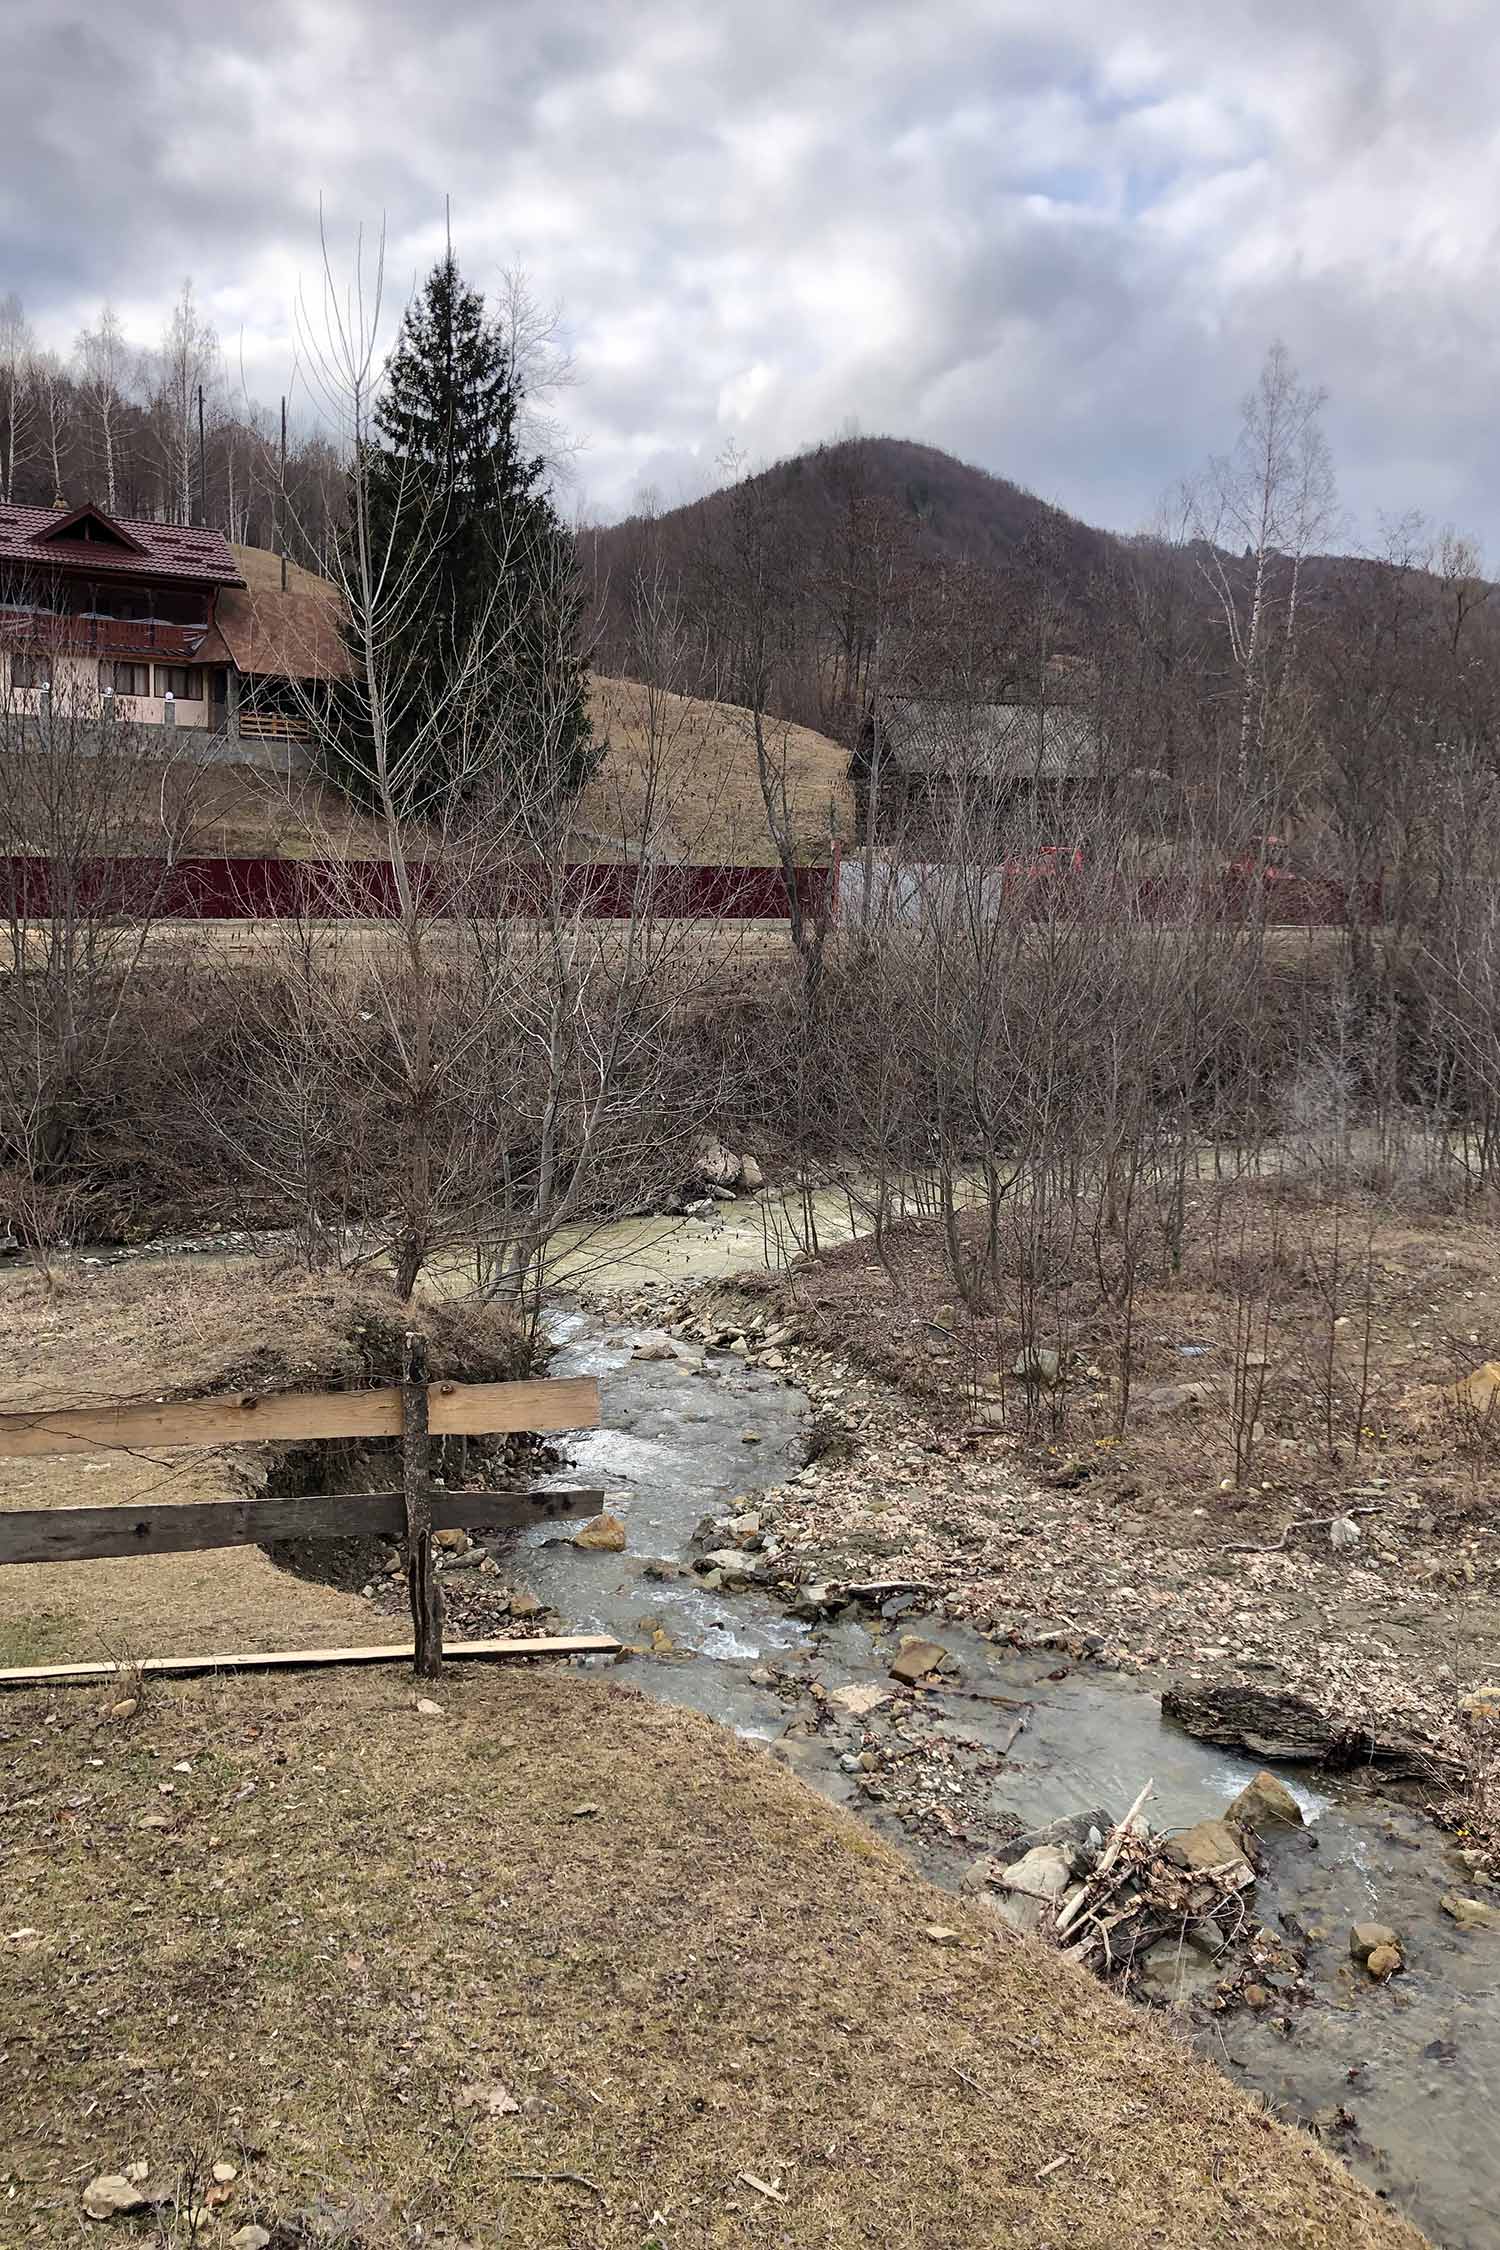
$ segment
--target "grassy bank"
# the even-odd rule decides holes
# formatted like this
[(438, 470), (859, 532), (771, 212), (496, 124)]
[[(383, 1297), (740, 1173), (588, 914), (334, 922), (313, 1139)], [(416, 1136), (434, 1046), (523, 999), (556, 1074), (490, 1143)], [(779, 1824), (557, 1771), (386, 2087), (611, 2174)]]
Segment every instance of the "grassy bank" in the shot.
[(16, 2241), (76, 2241), (87, 2179), (138, 2162), (190, 2199), (224, 2162), (240, 2175), (198, 2235), (219, 2242), (252, 2217), (292, 2241), (411, 2245), (445, 2226), (475, 2244), (676, 2245), (1063, 2242), (1080, 2245), (1392, 2245), (1418, 2241), (1312, 2144), (1275, 2124), (1157, 2029), (1062, 1964), (927, 1887), (894, 1855), (764, 1756), (707, 1722), (579, 1675), (468, 1673), (442, 1683), (442, 1717), (422, 1717), (400, 1677), (242, 1678), (147, 1694), (127, 1718), (82, 1691), (12, 1698), (0, 1706), (8, 1829), (4, 1954), (10, 2220)]

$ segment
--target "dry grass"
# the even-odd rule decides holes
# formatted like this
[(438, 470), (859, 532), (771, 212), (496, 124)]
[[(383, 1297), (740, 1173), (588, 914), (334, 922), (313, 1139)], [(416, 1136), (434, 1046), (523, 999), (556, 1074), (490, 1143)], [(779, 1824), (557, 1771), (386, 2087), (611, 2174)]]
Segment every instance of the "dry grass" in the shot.
[[(642, 835), (647, 789), (655, 789), (658, 820), (665, 822), (667, 849), (686, 863), (768, 865), (775, 862), (758, 775), (749, 712), (732, 705), (672, 695), (660, 696), (653, 727), (646, 688), (634, 681), (602, 677), (591, 684), (591, 711), (595, 740), (608, 746), (599, 771), (579, 798), (574, 817), (574, 857), (609, 861), (633, 856)], [(805, 842), (807, 859), (820, 862), (831, 857), (831, 832), (847, 838), (853, 830), (853, 799), (848, 780), (848, 754), (840, 745), (810, 730), (775, 722), (772, 737), (778, 771), (784, 754), (794, 829)]]
[(402, 1336), (414, 1327), (427, 1337), (433, 1378), (494, 1380), (525, 1372), (527, 1355), (519, 1333), (502, 1309), (469, 1301), (400, 1303), (379, 1277), (332, 1273), (317, 1275), (265, 1260), (197, 1258), (61, 1271), (49, 1286), (27, 1268), (14, 1268), (0, 1283), (0, 1349), (10, 1368), (2, 1390), (5, 1408), (206, 1395), (214, 1391), (345, 1387), (399, 1376)]
[[(0, 1287), (0, 1344), (10, 1369), (0, 1401), (7, 1410), (232, 1391), (344, 1386), (389, 1378), (399, 1370), (401, 1337), (408, 1324), (423, 1329), (434, 1376), (484, 1380), (526, 1372), (526, 1353), (505, 1317), (490, 1307), (434, 1303), (403, 1309), (378, 1282), (196, 1260), (68, 1274), (51, 1290), (26, 1272), (12, 1272)], [(389, 1625), (360, 1601), (287, 1575), (253, 1547), (56, 1565), (13, 1565), (3, 1572), (0, 1665), (376, 1642), (390, 1637)], [(99, 1456), (0, 1460), (0, 1508), (205, 1501), (241, 1492), (259, 1449), (101, 1451)]]
[[(764, 2242), (839, 2250), (895, 2242), (920, 2250), (1021, 2241), (1131, 2250), (1148, 2245), (1417, 2245), (1418, 2239), (1309, 2142), (1271, 2122), (1212, 2071), (1081, 1976), (928, 1888), (893, 1853), (722, 1729), (581, 1676), (467, 1672), (442, 1683), (443, 1719), (423, 1719), (397, 1676), (218, 1681), (148, 1696), (132, 1721), (112, 1721), (79, 1691), (0, 1704), (9, 1823), (4, 1858), (8, 1925), (33, 1931), (0, 1950), (6, 2028), (8, 2241), (76, 2242), (82, 2184), (138, 2158), (172, 2178), (226, 2156), (242, 2175), (198, 2240), (218, 2243), (253, 2214), (269, 2224), (317, 2201), (345, 2218), (329, 2239), (379, 2250), (450, 2228), (473, 2244), (631, 2250)], [(469, 2084), (506, 2089), (516, 2111), (484, 2118), (459, 2104)]]

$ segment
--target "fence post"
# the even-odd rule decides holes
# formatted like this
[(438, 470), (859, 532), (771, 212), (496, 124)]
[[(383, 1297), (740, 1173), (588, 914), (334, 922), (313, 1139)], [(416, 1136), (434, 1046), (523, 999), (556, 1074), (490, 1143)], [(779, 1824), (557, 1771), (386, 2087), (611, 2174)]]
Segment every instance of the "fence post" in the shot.
[(404, 1338), (402, 1382), (403, 1478), (408, 1556), (408, 1588), (414, 1628), (414, 1670), (419, 1677), (433, 1679), (440, 1673), (442, 1656), (442, 1600), (433, 1568), (431, 1517), (431, 1443), (428, 1424), (427, 1359), (425, 1340), (409, 1331)]

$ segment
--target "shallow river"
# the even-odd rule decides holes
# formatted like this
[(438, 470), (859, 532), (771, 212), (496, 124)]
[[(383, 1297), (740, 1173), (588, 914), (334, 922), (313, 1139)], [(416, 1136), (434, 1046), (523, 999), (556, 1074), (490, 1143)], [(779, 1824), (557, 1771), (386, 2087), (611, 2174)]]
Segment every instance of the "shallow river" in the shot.
[[(784, 1756), (813, 1785), (884, 1831), (950, 1887), (1009, 1833), (1097, 1807), (1119, 1817), (1149, 1777), (1155, 1784), (1146, 1813), (1156, 1828), (1184, 1825), (1225, 1806), (1254, 1771), (1252, 1762), (1207, 1747), (1163, 1722), (1151, 1685), (1089, 1668), (1061, 1668), (1056, 1652), (1020, 1655), (946, 1622), (931, 1627), (961, 1668), (900, 1731), (900, 1750), (954, 1797), (953, 1832), (929, 1816), (913, 1826), (839, 1765), (854, 1737), (807, 1730), (816, 1706), (798, 1688), (885, 1684), (895, 1634), (912, 1620), (798, 1624), (764, 1593), (711, 1593), (690, 1576), (649, 1577), (650, 1562), (680, 1563), (700, 1519), (785, 1478), (801, 1464), (808, 1402), (781, 1377), (721, 1352), (705, 1355), (714, 1373), (694, 1375), (681, 1361), (632, 1359), (641, 1331), (610, 1328), (592, 1313), (571, 1308), (554, 1314), (552, 1374), (600, 1377), (604, 1426), (567, 1440), (555, 1481), (604, 1485), (630, 1536), (625, 1555), (582, 1553), (543, 1525), (530, 1534), (518, 1574), (577, 1630), (605, 1629), (634, 1644), (664, 1629), (679, 1654), (631, 1661), (628, 1676), (647, 1693), (699, 1709)], [(1462, 1934), (1438, 1909), (1439, 1895), (1465, 1878), (1435, 1826), (1395, 1797), (1285, 1768), (1310, 1824), (1274, 1847), (1271, 1870), (1254, 1894), (1259, 1917), (1308, 1943), (1312, 2002), (1212, 2019), (1200, 2031), (1203, 2050), (1290, 2117), (1350, 2118), (1331, 2139), (1357, 2170), (1451, 2250), (1496, 2250), (1500, 2243), (1500, 1936)], [(1402, 1934), (1408, 1972), (1379, 1988), (1348, 1962), (1347, 1927), (1357, 1919), (1386, 1920)]]

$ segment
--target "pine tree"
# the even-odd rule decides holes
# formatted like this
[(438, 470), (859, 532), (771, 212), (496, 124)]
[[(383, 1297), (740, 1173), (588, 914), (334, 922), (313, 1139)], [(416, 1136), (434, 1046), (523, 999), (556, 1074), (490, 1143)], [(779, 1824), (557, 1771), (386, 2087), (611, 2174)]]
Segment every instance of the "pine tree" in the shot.
[[(372, 551), (404, 589), (395, 626), (383, 636), (384, 661), (394, 686), (388, 709), (391, 759), (403, 767), (426, 734), (403, 810), (430, 816), (483, 773), (486, 786), (534, 805), (539, 791), (564, 793), (585, 778), (590, 760), (586, 660), (580, 655), (580, 619), (571, 541), (543, 484), (544, 462), (522, 456), (515, 427), (522, 396), (506, 350), (478, 292), (466, 286), (449, 249), (410, 308), (388, 365), (363, 465)], [(471, 666), (479, 693), (451, 710), (451, 724), (432, 730), (430, 713), (450, 710), (449, 684)]]

